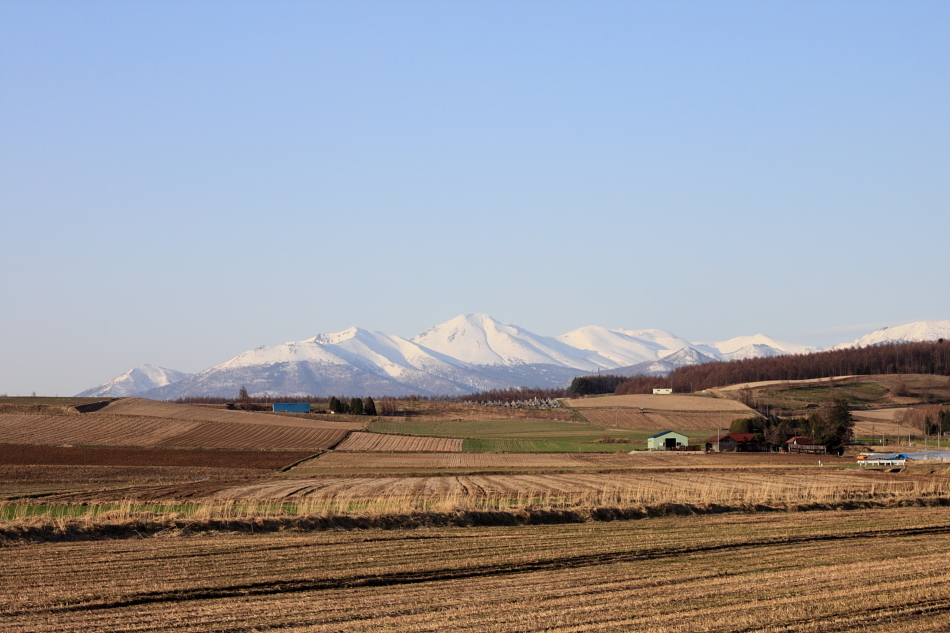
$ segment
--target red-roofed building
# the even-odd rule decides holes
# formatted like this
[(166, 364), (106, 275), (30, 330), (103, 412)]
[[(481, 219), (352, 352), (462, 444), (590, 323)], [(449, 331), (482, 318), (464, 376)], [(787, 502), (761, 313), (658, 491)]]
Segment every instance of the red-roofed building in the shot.
[(720, 452), (744, 452), (757, 451), (761, 450), (759, 443), (753, 443), (754, 434), (750, 433), (731, 433), (729, 434), (719, 435), (707, 438), (705, 442), (707, 451)]

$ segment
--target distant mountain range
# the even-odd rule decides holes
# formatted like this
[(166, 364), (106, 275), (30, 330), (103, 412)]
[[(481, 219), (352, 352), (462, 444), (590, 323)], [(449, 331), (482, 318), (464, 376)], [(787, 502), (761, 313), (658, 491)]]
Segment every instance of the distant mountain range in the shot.
[[(691, 343), (664, 330), (614, 330), (592, 325), (555, 337), (537, 335), (521, 327), (499, 322), (484, 314), (461, 315), (409, 339), (354, 327), (339, 333), (320, 335), (306, 340), (256, 348), (194, 375), (144, 364), (79, 396), (138, 396), (159, 399), (199, 396), (236, 397), (239, 388), (245, 385), (252, 395), (345, 395), (352, 396), (457, 395), (490, 389), (566, 386), (576, 376), (599, 372), (627, 375), (664, 375), (677, 367), (719, 360), (732, 360), (816, 351), (804, 346), (781, 342), (763, 335), (743, 336), (720, 342)], [(872, 344), (892, 340), (932, 340), (950, 336), (950, 321), (930, 321), (877, 331), (841, 347)]]

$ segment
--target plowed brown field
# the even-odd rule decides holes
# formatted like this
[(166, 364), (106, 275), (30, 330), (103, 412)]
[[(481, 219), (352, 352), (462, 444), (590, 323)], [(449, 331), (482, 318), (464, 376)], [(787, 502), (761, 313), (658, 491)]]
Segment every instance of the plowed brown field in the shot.
[(647, 451), (604, 453), (374, 453), (337, 452), (333, 451), (302, 463), (289, 472), (296, 475), (347, 473), (399, 473), (445, 469), (451, 472), (465, 471), (576, 470), (614, 469), (748, 469), (817, 466), (820, 461), (827, 465), (854, 462), (850, 459), (800, 454), (756, 453), (722, 453)]
[(630, 462), (625, 455), (589, 453), (568, 454), (562, 453), (390, 453), (357, 453), (331, 452), (303, 463), (291, 472), (304, 471), (309, 468), (332, 469), (468, 469), (495, 469), (602, 467), (621, 466)]
[(676, 633), (746, 631), (816, 633), (933, 633), (950, 630), (950, 563), (946, 508), (912, 508), (866, 511), (698, 516), (573, 525), (341, 531), (310, 533), (221, 534), (211, 538), (152, 538), (33, 544), (3, 548), (4, 583), (0, 583), (0, 628), (9, 633), (60, 633), (117, 630), (273, 631), (415, 633), (442, 631)]
[(567, 407), (579, 409), (606, 408), (640, 408), (656, 411), (702, 411), (707, 412), (730, 411), (741, 412), (751, 415), (755, 415), (754, 411), (741, 403), (734, 400), (707, 396), (671, 394), (667, 395), (637, 394), (633, 395), (607, 396), (562, 400)]
[(407, 436), (375, 433), (353, 432), (335, 450), (344, 451), (369, 452), (461, 452), (463, 439), (454, 438), (431, 437), (419, 436)]
[(366, 420), (354, 421), (333, 421), (301, 418), (264, 413), (237, 411), (207, 407), (185, 405), (137, 398), (124, 398), (110, 404), (98, 413), (132, 416), (150, 416), (170, 419), (209, 422), (221, 422), (332, 429), (353, 430), (361, 429), (365, 424)]
[(80, 415), (52, 415), (0, 414), (0, 442), (15, 444), (138, 446), (152, 446), (167, 438), (188, 432), (198, 426), (199, 422), (151, 417), (133, 417), (122, 415), (92, 414)]
[(238, 468), (276, 470), (312, 455), (314, 451), (207, 450), (199, 449), (184, 450), (127, 448), (36, 446), (0, 444), (0, 465), (82, 465), (111, 466), (148, 466)]
[(155, 446), (172, 447), (191, 447), (237, 449), (261, 449), (265, 450), (284, 449), (290, 450), (323, 449), (332, 447), (345, 437), (349, 431), (339, 429), (307, 428), (292, 426), (253, 424), (235, 424), (216, 422), (199, 423), (192, 429), (178, 435), (162, 439)]
[(610, 427), (643, 430), (702, 431), (703, 438), (689, 437), (692, 443), (714, 434), (717, 428), (722, 428), (725, 433), (733, 420), (750, 416), (740, 412), (641, 412), (637, 409), (615, 409), (598, 408), (594, 409), (584, 409), (579, 412), (592, 424)]
[(223, 488), (214, 495), (221, 499), (256, 500), (303, 500), (338, 504), (341, 500), (404, 504), (396, 509), (406, 511), (433, 506), (474, 508), (480, 500), (488, 505), (506, 507), (519, 500), (574, 505), (620, 505), (671, 503), (769, 504), (836, 501), (871, 497), (913, 496), (950, 491), (950, 479), (945, 476), (925, 477), (862, 471), (829, 469), (819, 473), (798, 471), (750, 470), (743, 472), (720, 470), (701, 472), (681, 471), (602, 473), (472, 475), (464, 476), (360, 478), (306, 480), (266, 480), (243, 486)]

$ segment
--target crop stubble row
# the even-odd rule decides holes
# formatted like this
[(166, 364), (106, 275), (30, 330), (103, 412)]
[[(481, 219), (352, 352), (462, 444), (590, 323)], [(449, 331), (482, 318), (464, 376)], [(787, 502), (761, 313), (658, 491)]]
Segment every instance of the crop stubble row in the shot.
[(344, 438), (348, 432), (345, 428), (329, 427), (318, 423), (306, 426), (295, 425), (219, 422), (204, 422), (188, 420), (94, 413), (82, 415), (54, 415), (0, 414), (0, 443), (48, 445), (126, 446), (249, 449), (278, 449), (297, 450), (329, 448)]
[(461, 452), (463, 440), (455, 438), (416, 436), (408, 436), (361, 432), (352, 432), (336, 449), (342, 451), (369, 452)]
[(533, 474), (322, 479), (306, 480), (271, 480), (223, 489), (215, 495), (222, 499), (291, 500), (329, 503), (344, 500), (365, 500), (380, 505), (390, 504), (397, 511), (431, 507), (472, 509), (480, 505), (507, 504), (514, 500), (573, 505), (624, 505), (670, 503), (768, 504), (823, 502), (859, 499), (947, 495), (950, 491), (950, 476), (889, 476), (883, 473), (844, 471), (828, 471), (820, 473), (760, 471), (665, 472), (633, 471), (607, 474), (595, 473)]
[(841, 631), (944, 630), (950, 621), (950, 555), (944, 510), (908, 508), (867, 512), (673, 518), (624, 523), (341, 533), (244, 535), (199, 539), (153, 539), (40, 545), (6, 548), (4, 562), (9, 581), (0, 586), (0, 605), (5, 631), (70, 631), (121, 628), (280, 629), (318, 631), (600, 631), (645, 631), (653, 633), (750, 630)]

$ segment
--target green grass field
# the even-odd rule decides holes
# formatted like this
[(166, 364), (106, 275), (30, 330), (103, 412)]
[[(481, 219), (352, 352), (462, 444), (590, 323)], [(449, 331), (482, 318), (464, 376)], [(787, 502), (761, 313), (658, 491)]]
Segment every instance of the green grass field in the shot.
[(853, 403), (862, 402), (866, 403), (880, 400), (886, 396), (888, 392), (886, 388), (879, 384), (867, 382), (868, 383), (849, 383), (833, 386), (821, 386), (815, 385), (799, 386), (782, 389), (764, 389), (763, 393), (768, 396), (793, 400), (802, 402), (819, 403), (826, 401), (832, 396)]
[[(467, 421), (449, 422), (405, 422), (373, 421), (368, 428), (372, 432), (411, 435), (464, 438), (463, 451), (548, 452), (611, 452), (646, 448), (646, 439), (658, 431), (651, 430), (630, 430), (587, 424), (534, 419), (522, 420)], [(695, 442), (701, 441), (715, 431), (699, 430), (686, 434)], [(604, 438), (628, 440), (621, 443), (598, 442)]]

